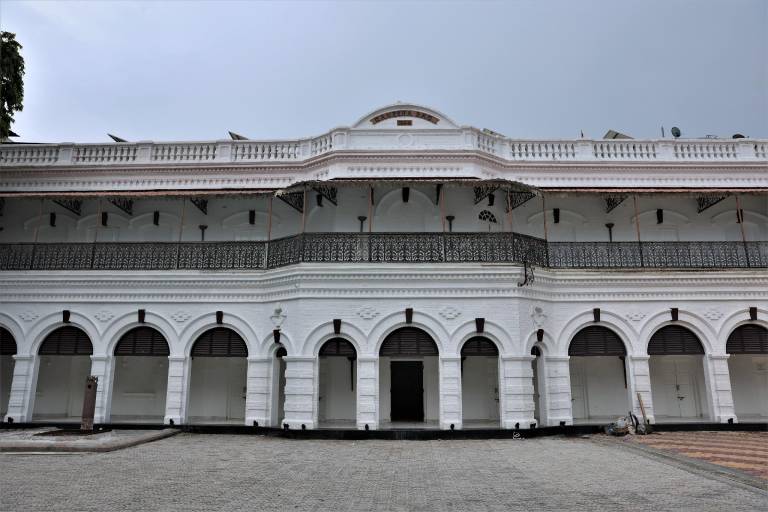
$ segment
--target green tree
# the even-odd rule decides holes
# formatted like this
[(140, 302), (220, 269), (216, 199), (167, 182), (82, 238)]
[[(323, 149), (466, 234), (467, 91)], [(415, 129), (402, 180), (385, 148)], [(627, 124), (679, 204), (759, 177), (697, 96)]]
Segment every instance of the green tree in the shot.
[(15, 38), (15, 34), (3, 31), (0, 35), (0, 140), (7, 138), (10, 132), (11, 124), (14, 120), (13, 113), (23, 110), (24, 85), (23, 81), (24, 69), (24, 60), (20, 53), (22, 46)]

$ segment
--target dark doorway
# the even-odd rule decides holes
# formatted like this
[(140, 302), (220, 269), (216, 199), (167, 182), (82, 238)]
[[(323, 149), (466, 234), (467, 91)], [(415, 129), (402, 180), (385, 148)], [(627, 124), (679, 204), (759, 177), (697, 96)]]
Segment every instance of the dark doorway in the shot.
[(391, 421), (411, 421), (424, 422), (424, 414), (423, 361), (391, 361)]

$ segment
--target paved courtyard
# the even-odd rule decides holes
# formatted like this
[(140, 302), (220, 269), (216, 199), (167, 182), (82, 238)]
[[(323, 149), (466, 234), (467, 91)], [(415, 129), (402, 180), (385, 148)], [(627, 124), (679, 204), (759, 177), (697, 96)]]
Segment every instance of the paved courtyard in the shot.
[(0, 454), (0, 511), (119, 510), (311, 510), (356, 511), (379, 510), (675, 510), (759, 510), (768, 506), (768, 492), (715, 474), (689, 470), (630, 449), (617, 442), (596, 443), (587, 439), (544, 438), (523, 440), (397, 441), (304, 441), (252, 436), (184, 434), (111, 453), (87, 454)]

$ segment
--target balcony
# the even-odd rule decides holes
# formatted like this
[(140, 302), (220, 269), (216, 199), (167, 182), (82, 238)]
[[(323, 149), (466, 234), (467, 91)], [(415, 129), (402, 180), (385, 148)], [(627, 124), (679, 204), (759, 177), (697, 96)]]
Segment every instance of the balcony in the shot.
[(271, 269), (301, 263), (486, 263), (521, 264), (559, 269), (733, 269), (768, 268), (768, 242), (548, 242), (539, 238), (513, 233), (309, 233), (269, 241), (153, 243), (38, 243), (0, 244), (0, 271), (55, 270), (245, 270)]

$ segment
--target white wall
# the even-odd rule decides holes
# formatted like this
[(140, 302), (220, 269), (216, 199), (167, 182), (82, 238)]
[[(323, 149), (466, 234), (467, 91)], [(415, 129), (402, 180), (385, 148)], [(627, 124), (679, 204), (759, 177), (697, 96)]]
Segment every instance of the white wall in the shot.
[(188, 415), (190, 422), (219, 421), (224, 420), (245, 419), (245, 398), (247, 361), (245, 357), (197, 357), (192, 360)]
[(425, 421), (439, 421), (439, 379), (438, 366), (439, 362), (437, 356), (426, 356), (424, 357), (414, 357), (402, 358), (380, 357), (379, 366), (379, 413), (380, 421), (385, 422), (391, 421), (391, 370), (390, 361), (395, 360), (414, 360), (423, 361), (423, 377)]
[[(319, 357), (319, 421), (348, 420), (356, 420), (356, 390), (352, 389), (352, 382), (356, 382), (356, 361), (351, 362), (345, 357)], [(353, 368), (352, 378), (350, 374), (350, 363)]]
[(573, 401), (573, 419), (610, 418), (626, 415), (630, 408), (628, 401), (628, 392), (624, 382), (624, 363), (617, 356), (595, 356), (581, 357), (570, 357), (571, 385), (571, 390)]
[(39, 366), (33, 417), (37, 419), (56, 418), (78, 418), (82, 417), (82, 411), (86, 380), (90, 372), (91, 364), (91, 356), (40, 356)]
[(499, 400), (498, 357), (470, 356), (463, 361), (462, 384), (462, 420), (499, 420)]
[(728, 361), (735, 411), (739, 421), (758, 419), (765, 422), (768, 417), (768, 355), (735, 354), (730, 356)]
[(140, 418), (159, 418), (161, 421), (165, 413), (165, 404), (168, 376), (168, 357), (124, 356), (116, 356), (115, 361), (111, 416), (111, 421), (115, 422)]
[[(664, 356), (651, 356), (649, 362), (652, 396), (655, 416), (657, 421), (667, 418), (708, 418), (705, 377), (703, 372), (702, 355), (666, 355)], [(679, 396), (684, 397), (681, 401)]]
[(2, 355), (0, 358), (0, 417), (4, 416), (7, 412), (7, 408), (10, 396), (10, 391), (13, 375), (14, 361), (12, 355)]

